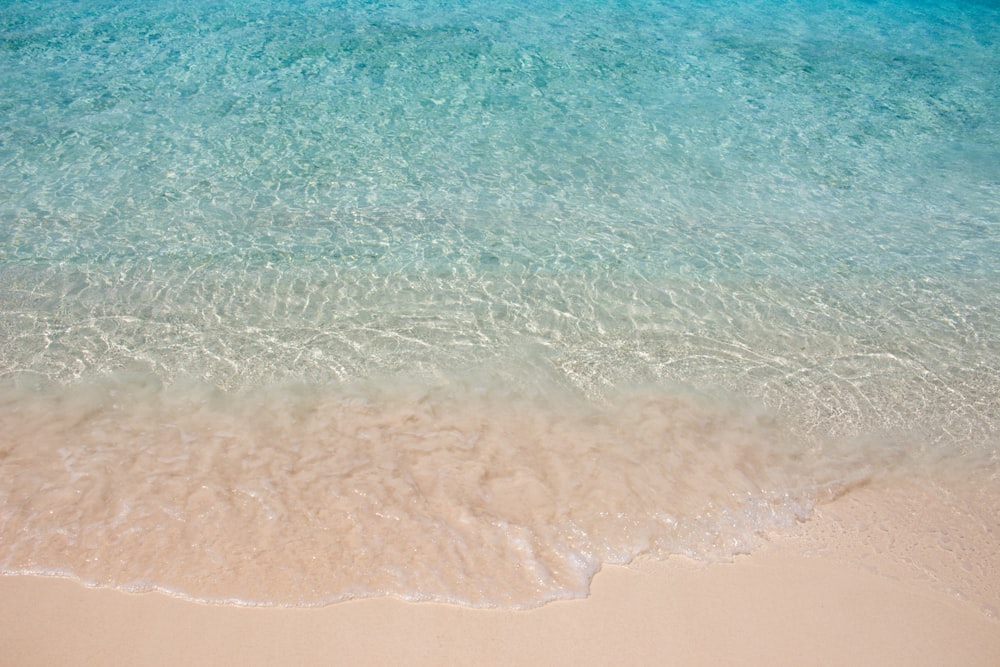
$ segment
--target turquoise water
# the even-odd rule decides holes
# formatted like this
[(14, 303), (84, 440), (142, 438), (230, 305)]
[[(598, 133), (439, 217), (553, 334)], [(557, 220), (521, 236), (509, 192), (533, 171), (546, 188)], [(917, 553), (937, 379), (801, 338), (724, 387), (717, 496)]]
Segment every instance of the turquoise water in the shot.
[(985, 2), (436, 2), (50, 2), (0, 5), (0, 371), (2, 390), (0, 565), (4, 571), (64, 573), (95, 583), (246, 603), (314, 604), (380, 593), (481, 605), (522, 606), (583, 594), (600, 564), (680, 553), (711, 560), (750, 550), (766, 535), (807, 516), (812, 505), (866, 480), (929, 467), (996, 480), (1000, 421), (1000, 8)]

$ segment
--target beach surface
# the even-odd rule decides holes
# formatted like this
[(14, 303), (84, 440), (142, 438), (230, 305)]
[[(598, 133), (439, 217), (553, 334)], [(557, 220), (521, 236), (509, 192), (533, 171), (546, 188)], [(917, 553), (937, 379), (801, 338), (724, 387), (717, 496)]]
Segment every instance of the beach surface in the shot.
[(774, 538), (762, 549), (732, 562), (706, 565), (679, 558), (606, 568), (593, 579), (590, 597), (521, 611), (480, 610), (433, 603), (409, 603), (387, 598), (364, 599), (317, 608), (251, 608), (203, 605), (156, 593), (134, 594), (91, 588), (67, 579), (19, 576), (0, 577), (0, 654), (4, 665), (166, 665), (459, 664), (912, 665), (1000, 665), (1000, 547), (996, 496), (963, 497), (951, 490), (884, 484), (858, 488), (819, 508), (795, 533)]
[(0, 667), (40, 665), (1000, 665), (1000, 113), (1000, 3), (959, 0), (668, 2), (401, 2), (289, 0), (226, 2), (34, 0), (0, 6)]

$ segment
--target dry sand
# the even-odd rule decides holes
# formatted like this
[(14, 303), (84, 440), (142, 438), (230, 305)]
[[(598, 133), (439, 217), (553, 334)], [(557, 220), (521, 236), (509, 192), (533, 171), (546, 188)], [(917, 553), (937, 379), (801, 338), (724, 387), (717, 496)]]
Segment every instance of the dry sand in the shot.
[(932, 498), (922, 489), (898, 487), (858, 489), (819, 509), (797, 534), (780, 538), (754, 554), (726, 564), (700, 565), (682, 559), (640, 563), (631, 568), (607, 568), (594, 579), (591, 597), (526, 611), (473, 610), (446, 605), (379, 599), (353, 601), (315, 609), (242, 608), (201, 605), (157, 594), (134, 595), (84, 587), (70, 580), (36, 577), (0, 577), (0, 665), (297, 665), (330, 664), (441, 665), (957, 665), (1000, 666), (1000, 530), (1000, 503), (996, 497), (960, 498), (942, 491)]

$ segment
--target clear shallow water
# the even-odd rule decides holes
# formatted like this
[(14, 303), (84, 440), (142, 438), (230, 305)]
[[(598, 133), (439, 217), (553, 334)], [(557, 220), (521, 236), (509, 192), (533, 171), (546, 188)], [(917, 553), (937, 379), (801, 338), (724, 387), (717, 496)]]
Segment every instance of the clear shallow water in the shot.
[(141, 3), (6, 3), (0, 13), (0, 369), (2, 388), (0, 567), (9, 572), (62, 572), (101, 584), (170, 590), (191, 597), (252, 603), (313, 604), (378, 593), (481, 605), (522, 606), (583, 593), (599, 564), (680, 553), (707, 559), (728, 558), (807, 514), (812, 505), (867, 479), (894, 474), (971, 474), (976, 484), (995, 484), (1000, 420), (1000, 11), (986, 3), (532, 3)]

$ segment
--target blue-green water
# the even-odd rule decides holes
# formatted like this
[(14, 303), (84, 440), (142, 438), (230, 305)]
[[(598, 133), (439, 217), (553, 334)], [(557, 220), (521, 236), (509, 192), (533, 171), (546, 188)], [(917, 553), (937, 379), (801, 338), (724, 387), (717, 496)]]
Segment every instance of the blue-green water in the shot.
[[(2, 378), (0, 565), (7, 572), (62, 572), (109, 585), (164, 588), (194, 597), (303, 604), (376, 594), (517, 606), (581, 593), (599, 564), (674, 553), (720, 559), (751, 548), (758, 536), (806, 515), (813, 502), (921, 459), (997, 477), (1000, 382), (1000, 7), (986, 2), (302, 2), (43, 2), (0, 3), (0, 374)], [(146, 559), (101, 551), (127, 539), (160, 546)], [(169, 569), (154, 557), (174, 548)]]

